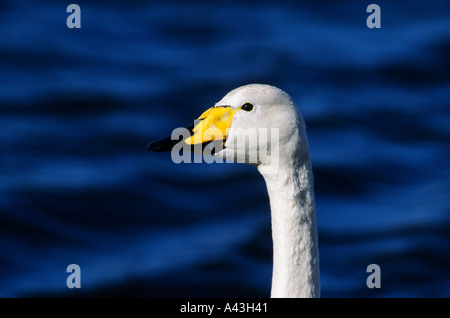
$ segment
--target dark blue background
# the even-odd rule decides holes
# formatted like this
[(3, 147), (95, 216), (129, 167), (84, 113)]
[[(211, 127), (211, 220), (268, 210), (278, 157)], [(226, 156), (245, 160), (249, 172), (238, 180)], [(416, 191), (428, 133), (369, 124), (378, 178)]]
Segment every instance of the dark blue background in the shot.
[[(327, 297), (450, 297), (450, 3), (446, 1), (380, 1), (382, 29), (368, 29), (366, 23), (368, 1), (227, 1), (77, 1), (81, 8), (81, 29), (67, 29), (66, 22), (68, 1), (0, 1), (0, 296), (270, 296), (272, 246), (269, 203), (263, 179), (253, 167), (236, 164), (173, 164), (169, 154), (146, 153), (145, 146), (150, 140), (170, 134), (174, 128), (188, 124), (230, 90), (248, 83), (265, 83), (281, 87), (294, 98), (307, 123), (315, 180), (320, 245), (322, 296)], [(81, 266), (81, 290), (71, 290), (66, 287), (66, 267), (73, 262)], [(381, 289), (366, 288), (366, 266), (375, 262), (381, 266)]]

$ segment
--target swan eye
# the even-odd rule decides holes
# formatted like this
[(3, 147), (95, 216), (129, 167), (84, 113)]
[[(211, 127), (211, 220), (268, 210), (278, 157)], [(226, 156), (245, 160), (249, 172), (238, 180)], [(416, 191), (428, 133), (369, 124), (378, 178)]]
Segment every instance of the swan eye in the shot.
[(246, 111), (248, 112), (252, 110), (254, 106), (252, 105), (254, 104), (249, 103), (245, 103), (245, 104), (241, 106), (241, 109)]

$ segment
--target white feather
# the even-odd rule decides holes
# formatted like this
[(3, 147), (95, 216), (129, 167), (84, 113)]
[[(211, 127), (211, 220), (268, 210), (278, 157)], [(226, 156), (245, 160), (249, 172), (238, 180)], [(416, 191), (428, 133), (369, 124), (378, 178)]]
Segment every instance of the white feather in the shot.
[[(242, 161), (255, 165), (263, 176), (265, 180), (270, 200), (272, 227), (273, 249), (273, 271), (271, 297), (320, 297), (318, 242), (314, 194), (313, 187), (313, 177), (308, 147), (305, 123), (296, 106), (288, 94), (273, 86), (258, 84), (252, 84), (237, 88), (226, 95), (216, 106), (230, 106), (234, 108), (240, 107), (245, 103), (253, 103), (254, 109), (250, 112), (238, 111), (234, 116), (224, 149), (216, 155), (225, 158), (244, 156)], [(268, 156), (266, 150), (254, 145), (246, 146), (235, 142), (240, 133), (249, 127), (258, 131), (274, 130), (278, 134), (278, 138), (269, 138), (269, 149), (278, 151), (278, 157)], [(257, 157), (256, 162), (249, 162), (253, 155)]]

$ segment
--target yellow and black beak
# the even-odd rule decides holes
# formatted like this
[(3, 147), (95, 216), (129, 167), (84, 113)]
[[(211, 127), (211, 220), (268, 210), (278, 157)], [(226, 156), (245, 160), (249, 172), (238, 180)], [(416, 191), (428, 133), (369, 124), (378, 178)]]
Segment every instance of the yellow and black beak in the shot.
[(233, 117), (238, 109), (235, 109), (229, 106), (217, 106), (209, 109), (198, 117), (199, 122), (195, 125), (193, 124), (185, 128), (190, 131), (190, 137), (182, 139), (182, 137), (178, 140), (172, 140), (171, 136), (151, 142), (147, 146), (147, 150), (153, 152), (158, 152), (171, 151), (174, 145), (181, 141), (192, 146), (201, 144), (203, 148), (211, 142), (216, 141), (221, 141), (224, 145), (227, 134), (232, 122)]

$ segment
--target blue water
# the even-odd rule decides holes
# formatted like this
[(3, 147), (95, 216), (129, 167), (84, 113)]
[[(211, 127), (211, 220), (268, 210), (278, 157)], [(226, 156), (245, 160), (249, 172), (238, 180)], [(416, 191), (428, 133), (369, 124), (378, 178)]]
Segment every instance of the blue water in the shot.
[[(150, 140), (168, 135), (174, 128), (187, 125), (230, 90), (247, 83), (268, 83), (282, 88), (294, 98), (307, 123), (314, 172), (320, 248), (322, 297), (450, 297), (450, 3), (446, 1), (377, 1), (381, 8), (381, 29), (366, 28), (368, 1), (295, 1), (285, 2), (239, 1), (223, 2), (77, 1), (81, 8), (81, 29), (67, 29), (67, 1), (0, 1), (0, 297), (54, 296), (187, 296), (269, 296), (271, 279), (271, 243), (269, 203), (263, 179), (253, 167), (239, 164), (173, 164), (169, 153), (147, 153), (145, 147)], [(381, 270), (381, 289), (370, 289), (366, 287), (367, 265), (377, 263)], [(73, 262), (81, 267), (81, 289), (68, 289), (66, 267)]]

